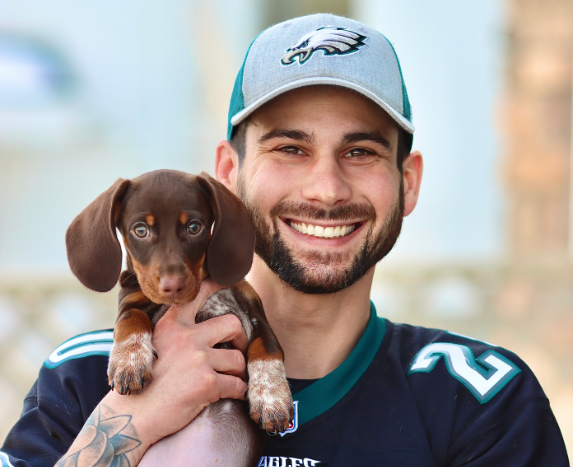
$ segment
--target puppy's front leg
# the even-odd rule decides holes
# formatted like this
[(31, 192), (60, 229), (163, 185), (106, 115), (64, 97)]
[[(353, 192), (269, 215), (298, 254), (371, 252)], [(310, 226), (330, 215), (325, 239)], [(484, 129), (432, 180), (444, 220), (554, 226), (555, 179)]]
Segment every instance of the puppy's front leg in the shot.
[(119, 313), (114, 330), (114, 345), (111, 351), (108, 366), (108, 378), (110, 386), (121, 394), (135, 394), (142, 391), (145, 386), (151, 382), (153, 361), (157, 354), (152, 344), (152, 324), (148, 313), (154, 313), (162, 307), (152, 302), (144, 295), (134, 274), (127, 269), (121, 275), (120, 279), (121, 289), (119, 297), (120, 304)]
[(247, 354), (248, 362), (247, 367), (249, 376), (248, 395), (251, 418), (262, 428), (269, 432), (284, 432), (287, 428), (294, 415), (293, 402), (284, 367), (284, 353), (275, 335), (267, 322), (261, 300), (253, 288), (247, 281), (243, 280), (229, 289), (225, 289), (210, 297), (203, 308), (196, 314), (196, 322), (201, 322), (216, 316), (231, 313), (239, 317), (249, 340), (249, 346)]
[(294, 416), (293, 402), (284, 367), (284, 354), (279, 342), (267, 321), (260, 298), (250, 284), (246, 281), (242, 281), (232, 289), (239, 305), (243, 309), (248, 310), (251, 323), (253, 328), (248, 351), (248, 372), (249, 376), (248, 395), (251, 418), (268, 432), (284, 432), (288, 427)]

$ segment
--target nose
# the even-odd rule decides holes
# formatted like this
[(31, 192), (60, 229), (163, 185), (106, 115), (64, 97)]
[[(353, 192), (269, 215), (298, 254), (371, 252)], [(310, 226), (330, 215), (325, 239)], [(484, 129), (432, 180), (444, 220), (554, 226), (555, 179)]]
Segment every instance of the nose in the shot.
[(182, 295), (183, 291), (185, 287), (185, 278), (181, 275), (170, 274), (161, 277), (159, 286), (161, 291), (168, 297), (172, 299), (175, 299)]
[(317, 201), (323, 204), (330, 205), (334, 205), (346, 202), (351, 198), (352, 193), (352, 189), (345, 176), (344, 171), (338, 162), (337, 157), (329, 154), (321, 154), (307, 173), (302, 195), (309, 201)]

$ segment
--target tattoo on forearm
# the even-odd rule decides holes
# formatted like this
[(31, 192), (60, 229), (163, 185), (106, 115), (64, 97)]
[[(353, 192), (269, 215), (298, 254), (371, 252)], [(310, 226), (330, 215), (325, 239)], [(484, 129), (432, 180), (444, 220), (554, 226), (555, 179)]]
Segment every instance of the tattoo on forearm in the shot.
[(99, 405), (91, 415), (78, 435), (69, 452), (57, 462), (56, 467), (131, 467), (126, 454), (142, 445), (134, 428), (131, 424), (132, 417), (128, 415), (113, 415), (106, 418), (102, 415), (101, 408)]

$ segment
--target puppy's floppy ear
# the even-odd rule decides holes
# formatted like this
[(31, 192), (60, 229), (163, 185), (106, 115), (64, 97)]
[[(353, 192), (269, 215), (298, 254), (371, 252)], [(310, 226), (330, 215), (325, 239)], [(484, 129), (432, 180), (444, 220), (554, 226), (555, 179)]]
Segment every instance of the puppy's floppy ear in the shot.
[(206, 259), (207, 270), (214, 281), (225, 286), (234, 284), (243, 278), (250, 269), (253, 259), (255, 236), (255, 229), (250, 216), (243, 202), (231, 192), (222, 184), (203, 171), (197, 178), (202, 187), (210, 194), (214, 210), (215, 223), (211, 239), (207, 248)]
[(69, 264), (72, 271), (76, 276), (86, 287), (99, 292), (105, 292), (111, 290), (117, 282), (121, 271), (122, 254), (116, 231), (116, 223), (119, 212), (121, 199), (130, 184), (129, 180), (118, 179), (110, 188), (101, 194), (76, 217), (68, 228), (66, 234), (66, 247)]

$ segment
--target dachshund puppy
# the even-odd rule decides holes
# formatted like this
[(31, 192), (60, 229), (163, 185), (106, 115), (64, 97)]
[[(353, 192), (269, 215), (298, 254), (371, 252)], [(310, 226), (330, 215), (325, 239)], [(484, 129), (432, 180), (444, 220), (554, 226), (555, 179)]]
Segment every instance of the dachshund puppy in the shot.
[[(238, 316), (248, 337), (247, 366), (249, 376), (248, 397), (251, 419), (268, 432), (284, 432), (293, 416), (293, 404), (284, 369), (282, 348), (267, 322), (260, 299), (254, 290), (243, 278), (251, 266), (254, 249), (254, 227), (244, 204), (220, 183), (205, 173), (196, 176), (173, 170), (159, 170), (144, 174), (132, 180), (119, 179), (74, 219), (66, 233), (66, 247), (71, 270), (86, 287), (99, 292), (110, 291), (120, 279), (119, 310), (114, 331), (114, 343), (108, 364), (108, 377), (111, 387), (121, 394), (134, 394), (142, 391), (152, 378), (152, 364), (156, 354), (151, 339), (153, 328), (171, 305), (190, 302), (196, 297), (202, 281), (209, 276), (218, 284), (229, 287), (213, 295), (195, 317), (197, 322), (228, 313)], [(126, 252), (127, 269), (121, 273), (122, 255), (116, 229), (122, 234)], [(242, 410), (231, 410), (232, 415)]]

